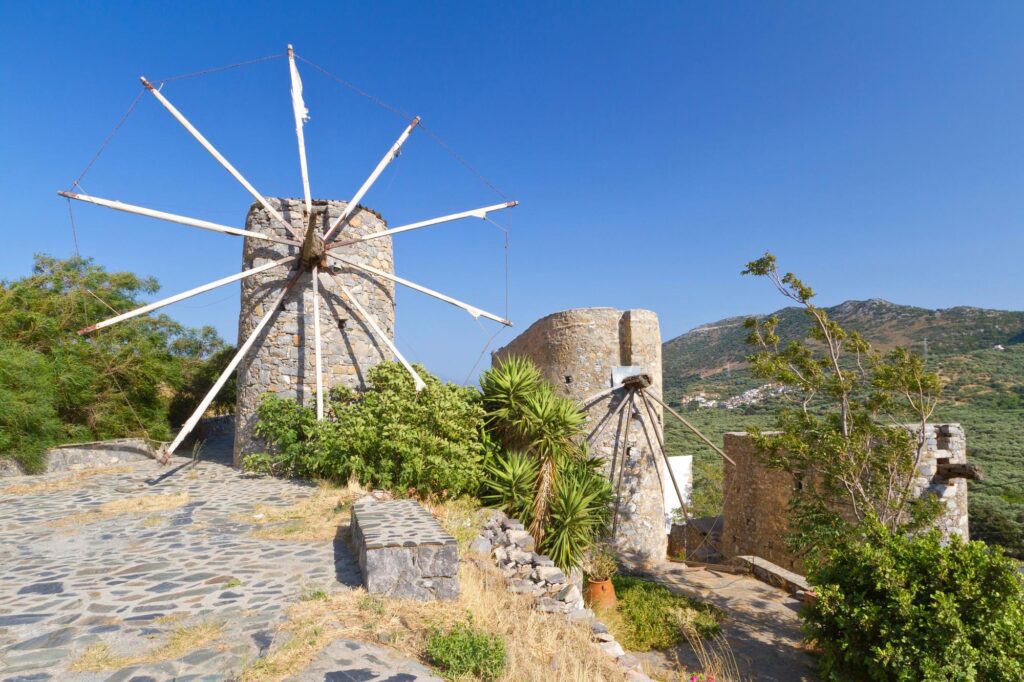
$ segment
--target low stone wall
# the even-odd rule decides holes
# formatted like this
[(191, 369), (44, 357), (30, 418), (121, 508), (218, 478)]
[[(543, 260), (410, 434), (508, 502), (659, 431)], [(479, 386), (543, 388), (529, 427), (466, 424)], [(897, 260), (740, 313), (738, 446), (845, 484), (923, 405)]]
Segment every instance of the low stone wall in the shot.
[(353, 504), (351, 520), (352, 541), (356, 551), (364, 585), (368, 592), (398, 598), (408, 598), (426, 601), (436, 599), (454, 599), (459, 595), (457, 543), (454, 538), (445, 532), (430, 513), (413, 500), (380, 501), (368, 496)]
[[(804, 571), (801, 559), (790, 552), (783, 541), (789, 531), (788, 508), (795, 489), (800, 483), (791, 473), (766, 467), (763, 457), (747, 433), (725, 433), (723, 450), (736, 462), (735, 466), (725, 464), (723, 481), (724, 499), (723, 510), (722, 553), (727, 557), (756, 556), (796, 573)], [(960, 424), (927, 424), (924, 434), (924, 448), (919, 459), (912, 490), (913, 496), (934, 495), (943, 505), (943, 511), (935, 523), (946, 539), (955, 536), (969, 540), (968, 503), (968, 484), (966, 478), (944, 475), (940, 466), (967, 465), (965, 433)], [(921, 427), (914, 425), (904, 425), (906, 429), (916, 434)]]
[(615, 660), (631, 682), (652, 682), (643, 672), (639, 659), (624, 650), (605, 625), (596, 619), (593, 611), (585, 606), (581, 591), (583, 578), (578, 568), (567, 575), (548, 557), (537, 553), (533, 537), (524, 529), (523, 524), (495, 509), (478, 537), (470, 545), (469, 552), (483, 560), (494, 561), (506, 578), (509, 591), (533, 597), (538, 611), (562, 615), (570, 621), (584, 622), (589, 625), (595, 646), (605, 655)]
[[(55, 473), (113, 466), (136, 461), (155, 459), (155, 453), (146, 440), (139, 438), (130, 438), (82, 444), (74, 444), (53, 448), (46, 453), (46, 469), (43, 473)], [(25, 473), (11, 460), (0, 460), (0, 478), (23, 475)]]

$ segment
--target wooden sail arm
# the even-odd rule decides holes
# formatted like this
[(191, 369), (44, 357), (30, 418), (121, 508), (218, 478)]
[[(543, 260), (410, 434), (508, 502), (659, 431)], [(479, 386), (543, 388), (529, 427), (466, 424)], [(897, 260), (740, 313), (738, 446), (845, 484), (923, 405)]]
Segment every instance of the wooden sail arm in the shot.
[(59, 190), (58, 195), (70, 199), (105, 207), (116, 210), (207, 230), (290, 245), (299, 245), (297, 241), (272, 235), (268, 235), (244, 229), (232, 227), (208, 221), (188, 217), (98, 197)]
[(285, 297), (297, 281), (304, 270), (300, 267), (269, 305), (265, 313), (256, 326), (238, 349), (228, 364), (195, 410), (179, 431), (175, 438), (168, 447), (161, 460), (164, 464), (185, 438), (196, 426), (210, 404), (223, 387), (242, 359), (251, 348), (268, 323), (277, 313)]
[(418, 115), (406, 128), (395, 143), (384, 156), (370, 175), (347, 205), (340, 216), (336, 219), (324, 236), (325, 243), (348, 220), (357, 208), (359, 203), (387, 166), (397, 157), (402, 146), (413, 130), (420, 122)]
[(311, 192), (309, 182), (303, 126), (307, 115), (302, 95), (302, 83), (295, 63), (293, 46), (289, 44), (287, 50), (291, 83), (291, 98), (297, 138), (304, 201), (307, 214), (312, 212)]
[(519, 202), (515, 201), (511, 201), (503, 203), (479, 208), (430, 219), (356, 237), (343, 241), (335, 241), (327, 248), (335, 249), (361, 242), (392, 236), (399, 233), (423, 228), (469, 217), (485, 218), (488, 213), (517, 206)]
[(116, 316), (77, 331), (79, 335), (83, 335), (144, 314), (165, 306), (200, 294), (205, 292), (297, 260), (298, 256), (288, 256), (194, 288)]
[(391, 351), (413, 378), (415, 389), (418, 392), (425, 388), (426, 384), (400, 351), (388, 335), (383, 331), (370, 313), (365, 310), (358, 300), (334, 273), (328, 270), (324, 271), (332, 278), (340, 290), (357, 313), (376, 335)]
[(466, 303), (398, 276), (351, 259), (328, 252), (328, 257), (360, 270), (382, 277), (438, 299), (464, 310), (474, 317), (484, 317), (495, 321), (507, 326), (513, 326), (510, 321)]
[(163, 95), (160, 91), (156, 88), (144, 77), (139, 78), (145, 87), (176, 120), (229, 172), (270, 215), (289, 231), (298, 241), (303, 238), (269, 203), (240, 173)]

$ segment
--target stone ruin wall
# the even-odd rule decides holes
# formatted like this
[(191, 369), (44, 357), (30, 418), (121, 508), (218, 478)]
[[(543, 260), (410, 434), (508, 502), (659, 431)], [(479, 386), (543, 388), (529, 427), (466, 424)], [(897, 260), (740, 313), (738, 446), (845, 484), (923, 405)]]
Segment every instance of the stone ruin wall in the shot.
[[(783, 537), (788, 532), (787, 511), (795, 482), (793, 476), (786, 472), (767, 468), (747, 433), (726, 433), (724, 439), (724, 450), (736, 463), (736, 467), (724, 462), (724, 496), (721, 550), (725, 557), (755, 555), (792, 571), (803, 572), (802, 560), (788, 552)], [(960, 424), (929, 424), (926, 428), (926, 449), (919, 463), (913, 487), (913, 495), (934, 494), (943, 502), (945, 509), (936, 524), (946, 539), (955, 535), (969, 540), (967, 479), (961, 478), (946, 479), (937, 475), (938, 461), (946, 457), (952, 465), (967, 463), (965, 432)]]
[[(555, 313), (541, 319), (506, 346), (493, 354), (494, 362), (511, 355), (523, 356), (532, 360), (562, 395), (581, 400), (611, 386), (612, 369), (618, 366), (638, 365), (651, 376), (652, 384), (648, 390), (660, 398), (662, 393), (661, 337), (657, 314), (644, 310), (619, 311), (611, 308), (583, 308)], [(640, 562), (662, 560), (666, 552), (665, 512), (661, 481), (667, 474), (659, 452), (652, 452), (645, 437), (645, 427), (655, 448), (662, 431), (662, 410), (654, 403), (654, 424), (641, 404), (632, 416), (618, 511), (618, 527), (614, 539), (615, 546), (626, 558)], [(606, 462), (605, 473), (610, 476), (617, 443), (624, 437), (625, 421), (620, 418), (620, 424), (609, 424), (591, 448), (592, 455), (603, 457)], [(587, 433), (592, 432), (624, 399), (624, 391), (617, 391), (612, 396), (598, 401), (588, 409)]]
[[(282, 307), (237, 369), (236, 432), (233, 459), (237, 466), (244, 455), (265, 449), (254, 433), (255, 413), (265, 393), (295, 398), (308, 407), (316, 405), (314, 331), (310, 272), (304, 272), (286, 297)], [(320, 276), (320, 310), (322, 361), (326, 392), (334, 386), (365, 389), (365, 370), (382, 361), (393, 359), (391, 353), (349, 305), (332, 277)], [(394, 336), (394, 283), (346, 266), (333, 271), (390, 338)], [(249, 336), (265, 312), (265, 305), (274, 298), (292, 276), (294, 263), (265, 271), (242, 281), (239, 326), (239, 343)], [(394, 271), (391, 239), (386, 237), (339, 248), (333, 252), (390, 273)], [(301, 247), (245, 237), (241, 268), (249, 269), (289, 255), (299, 255)], [(382, 231), (388, 226), (374, 211), (360, 207), (341, 233), (341, 239)], [(245, 223), (246, 230), (293, 239), (291, 235), (258, 204), (252, 204)], [(302, 199), (272, 199), (267, 200), (301, 236), (308, 226)], [(347, 207), (344, 201), (313, 201), (313, 211), (322, 232)]]

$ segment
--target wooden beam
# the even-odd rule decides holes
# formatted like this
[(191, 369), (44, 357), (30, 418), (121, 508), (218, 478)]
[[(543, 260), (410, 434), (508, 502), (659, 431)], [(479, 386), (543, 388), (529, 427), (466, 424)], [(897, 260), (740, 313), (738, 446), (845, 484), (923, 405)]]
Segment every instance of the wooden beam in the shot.
[(654, 400), (686, 426), (689, 430), (699, 437), (702, 441), (712, 448), (726, 460), (735, 466), (735, 461), (731, 459), (728, 455), (705, 436), (694, 426), (677, 412), (660, 399), (660, 398), (647, 390), (643, 390), (644, 394)]
[(321, 333), (318, 276), (319, 266), (314, 266), (312, 270), (312, 303), (314, 311), (314, 328), (316, 391), (316, 409), (317, 419), (322, 421), (324, 417), (324, 393), (322, 366)]
[(353, 244), (391, 236), (400, 233), (440, 224), (469, 217), (485, 218), (488, 212), (514, 207), (519, 203), (515, 201), (510, 201), (503, 204), (498, 204), (435, 218), (360, 236), (341, 242), (334, 242), (327, 248), (332, 249), (345, 247)]
[(157, 309), (231, 283), (291, 262), (297, 260), (297, 256), (289, 256), (215, 281), (169, 297), (116, 316), (77, 331), (82, 335), (110, 326), (119, 322), (145, 314)]
[(416, 392), (420, 391), (427, 385), (389, 337), (379, 326), (373, 317), (363, 307), (352, 293), (332, 271), (328, 273), (353, 307), (380, 340), (388, 346), (398, 360), (413, 378)]
[(303, 271), (300, 267), (274, 299), (254, 329), (238, 349), (211, 389), (207, 393), (196, 409), (179, 431), (160, 461), (164, 464), (185, 438), (195, 427), (212, 401), (220, 391), (241, 360), (251, 348), (257, 338), (279, 309), (286, 295), (294, 285)]
[[(659, 425), (654, 412), (647, 397), (642, 390), (639, 393), (644, 404), (653, 429), (655, 430), (655, 434), (661, 454), (666, 466), (671, 481), (685, 518), (688, 518), (688, 508), (671, 466), (664, 444), (663, 436), (658, 429)], [(645, 426), (644, 429), (650, 446), (650, 439)]]
[(303, 126), (308, 114), (303, 101), (301, 80), (295, 63), (293, 47), (289, 43), (287, 50), (291, 83), (291, 98), (293, 107), (299, 155), (301, 177), (302, 181), (305, 205), (307, 214), (312, 213), (311, 195), (308, 174)]
[(420, 118), (416, 117), (406, 128), (395, 143), (384, 156), (370, 175), (350, 201), (342, 213), (334, 222), (324, 236), (325, 242), (345, 223), (355, 210), (365, 194), (375, 182), (383, 171), (397, 156), (401, 147), (414, 129), (420, 123)]
[(240, 173), (166, 98), (144, 77), (139, 77), (142, 83), (164, 107), (239, 183), (260, 203), (263, 208), (283, 226), (298, 240), (303, 239), (280, 214)]
[(66, 198), (101, 206), (128, 213), (135, 214), (184, 225), (226, 234), (230, 234), (290, 245), (299, 245), (297, 241), (272, 235), (268, 235), (252, 231), (170, 213), (121, 202), (72, 192), (61, 191), (57, 194)]
[(481, 316), (495, 321), (507, 326), (513, 326), (510, 321), (441, 293), (387, 272), (358, 262), (346, 257), (327, 252), (329, 257), (350, 266), (376, 275), (405, 286), (443, 301), (466, 311), (475, 318)]

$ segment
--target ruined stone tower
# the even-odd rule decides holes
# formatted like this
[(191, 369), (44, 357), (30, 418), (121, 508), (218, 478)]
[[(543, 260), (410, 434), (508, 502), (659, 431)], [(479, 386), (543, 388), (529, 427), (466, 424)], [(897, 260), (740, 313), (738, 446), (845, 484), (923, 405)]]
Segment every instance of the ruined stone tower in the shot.
[[(305, 405), (315, 405), (316, 396), (312, 297), (309, 272), (304, 272), (283, 302), (282, 307), (238, 367), (234, 461), (237, 466), (244, 455), (263, 449), (253, 433), (255, 412), (265, 392), (295, 398)], [(380, 361), (393, 359), (389, 350), (349, 305), (331, 276), (320, 276), (320, 316), (325, 390), (339, 385), (359, 389), (365, 386), (365, 370)], [(394, 335), (394, 285), (389, 281), (346, 266), (337, 275), (389, 337)], [(289, 264), (254, 275), (242, 281), (238, 339), (246, 339), (266, 311), (264, 307), (290, 279), (293, 265)], [(391, 238), (382, 238), (341, 247), (333, 252), (387, 272), (394, 272)], [(249, 269), (300, 252), (300, 247), (246, 237), (243, 249), (242, 268)], [(383, 231), (387, 223), (371, 209), (358, 208), (336, 241), (342, 243), (356, 236)], [(258, 203), (251, 207), (244, 226), (251, 231), (292, 238), (282, 225), (277, 224)], [(269, 199), (269, 203), (302, 235), (308, 226), (302, 199)], [(313, 201), (313, 212), (321, 231), (345, 209), (346, 201)]]
[[(583, 308), (554, 313), (541, 319), (506, 346), (494, 353), (495, 361), (511, 355), (527, 357), (539, 367), (542, 373), (563, 395), (581, 400), (612, 386), (614, 369), (633, 366), (650, 376), (653, 382), (648, 390), (660, 398), (662, 391), (661, 339), (657, 314), (644, 310), (619, 311), (611, 308)], [(647, 435), (656, 449), (662, 429), (661, 407), (654, 404), (654, 424), (642, 405), (627, 417), (632, 420), (627, 443), (622, 442), (625, 432), (625, 418), (608, 425), (592, 445), (591, 455), (604, 457), (609, 478), (615, 465), (614, 486), (617, 482), (620, 462), (625, 465), (619, 490), (617, 528), (613, 541), (623, 558), (639, 562), (662, 560), (666, 552), (665, 512), (661, 480), (667, 474), (659, 454), (648, 446)], [(592, 432), (610, 415), (625, 397), (625, 391), (617, 391), (610, 396), (595, 402), (588, 410), (587, 432)]]

